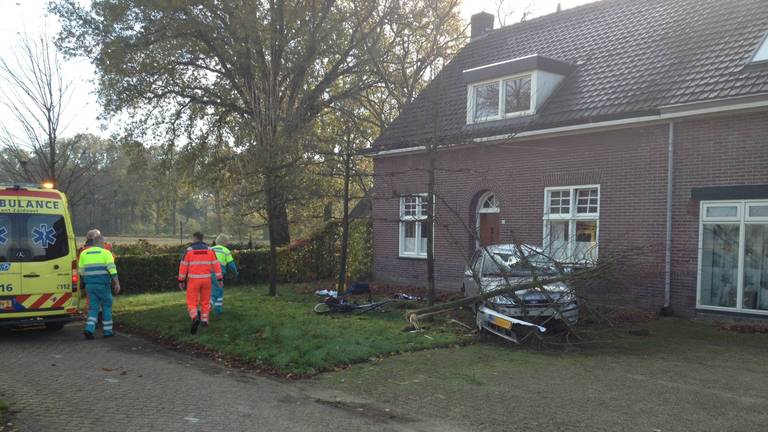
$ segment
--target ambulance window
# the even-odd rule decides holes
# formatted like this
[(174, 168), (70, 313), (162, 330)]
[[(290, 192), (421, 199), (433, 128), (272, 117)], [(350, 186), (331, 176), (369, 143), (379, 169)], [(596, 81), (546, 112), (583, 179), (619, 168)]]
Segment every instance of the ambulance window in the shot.
[(11, 221), (11, 215), (7, 214), (0, 214), (0, 262), (5, 262), (9, 261), (9, 253), (12, 246), (12, 235), (13, 231)]
[(26, 249), (31, 253), (22, 261), (45, 261), (63, 257), (69, 253), (66, 225), (63, 216), (57, 215), (42, 215), (19, 215), (26, 218), (25, 224), (26, 242)]

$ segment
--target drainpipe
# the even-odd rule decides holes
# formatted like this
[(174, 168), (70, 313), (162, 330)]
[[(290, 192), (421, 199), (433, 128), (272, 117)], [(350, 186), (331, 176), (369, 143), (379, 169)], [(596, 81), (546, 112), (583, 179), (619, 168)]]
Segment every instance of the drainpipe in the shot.
[(668, 131), (667, 178), (666, 217), (665, 257), (665, 292), (664, 305), (662, 309), (662, 314), (666, 315), (670, 313), (671, 293), (671, 256), (672, 234), (672, 212), (673, 190), (673, 174), (675, 125), (673, 121), (670, 121)]

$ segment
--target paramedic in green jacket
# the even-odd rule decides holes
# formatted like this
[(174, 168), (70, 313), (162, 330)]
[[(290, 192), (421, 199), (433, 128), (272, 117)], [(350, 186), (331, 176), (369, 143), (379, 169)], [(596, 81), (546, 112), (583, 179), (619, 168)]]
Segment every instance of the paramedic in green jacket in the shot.
[[(229, 237), (225, 234), (219, 234), (215, 240), (215, 244), (212, 248), (221, 266), (223, 277), (230, 273), (235, 279), (238, 275), (238, 271), (237, 266), (230, 250), (224, 245), (229, 243)], [(214, 313), (219, 317), (223, 311), (223, 302), (224, 292), (222, 284), (214, 278), (212, 280), (211, 303)]]
[(93, 339), (100, 308), (103, 310), (103, 337), (113, 337), (112, 305), (113, 301), (112, 294), (113, 288), (116, 295), (121, 291), (116, 267), (112, 253), (104, 247), (104, 238), (99, 232), (94, 238), (93, 246), (82, 251), (79, 257), (78, 272), (85, 285), (89, 300), (88, 309), (88, 316), (84, 334), (87, 339)]

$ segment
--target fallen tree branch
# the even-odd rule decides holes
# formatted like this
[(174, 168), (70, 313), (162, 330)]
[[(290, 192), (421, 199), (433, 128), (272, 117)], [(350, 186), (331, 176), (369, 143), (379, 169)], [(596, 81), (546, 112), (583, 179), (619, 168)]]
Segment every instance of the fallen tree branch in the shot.
[(476, 304), (497, 296), (507, 294), (514, 294), (516, 291), (535, 288), (539, 286), (557, 282), (563, 282), (572, 278), (572, 275), (563, 275), (557, 277), (540, 279), (536, 282), (528, 282), (516, 285), (512, 285), (499, 289), (488, 291), (478, 295), (469, 297), (462, 299), (434, 305), (412, 311), (406, 311), (406, 318), (409, 322), (414, 323), (420, 319), (431, 314), (464, 306)]

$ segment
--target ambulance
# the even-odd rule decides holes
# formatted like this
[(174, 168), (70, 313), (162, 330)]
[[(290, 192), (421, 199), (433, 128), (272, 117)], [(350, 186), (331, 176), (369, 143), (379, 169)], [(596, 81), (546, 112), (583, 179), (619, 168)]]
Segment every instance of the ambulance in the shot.
[(59, 330), (77, 316), (78, 286), (76, 243), (66, 198), (64, 194), (54, 189), (36, 185), (20, 184), (0, 184), (0, 328), (9, 327), (44, 326), (52, 330)]

